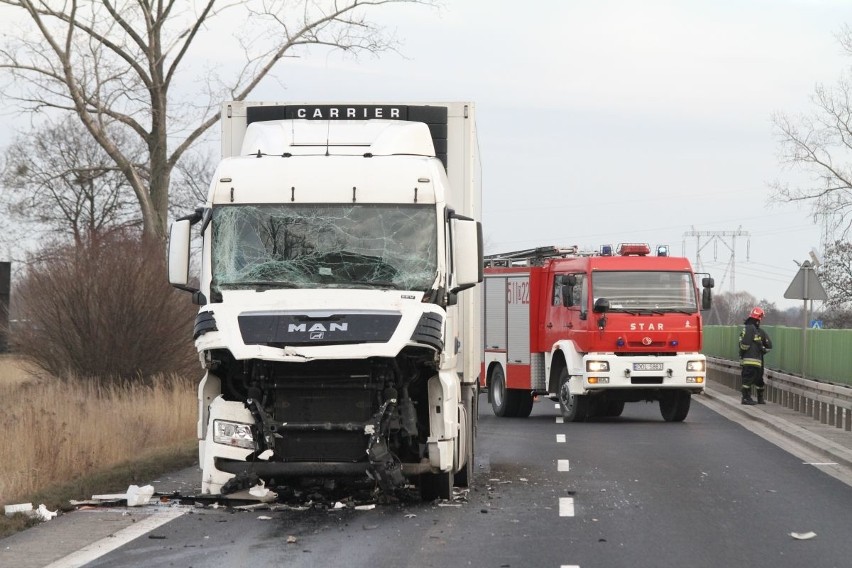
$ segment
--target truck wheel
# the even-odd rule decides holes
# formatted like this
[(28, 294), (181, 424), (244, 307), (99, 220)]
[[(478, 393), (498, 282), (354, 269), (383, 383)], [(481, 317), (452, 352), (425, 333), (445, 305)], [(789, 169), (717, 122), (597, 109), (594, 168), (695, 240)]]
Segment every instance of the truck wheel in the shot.
[(464, 487), (471, 488), (473, 484), (475, 443), (477, 415), (478, 409), (478, 384), (473, 390), (473, 396), (471, 412), (474, 416), (468, 416), (466, 424), (466, 463), (454, 476), (454, 484), (459, 487)]
[(493, 371), (490, 389), (491, 404), (494, 414), (499, 417), (515, 417), (518, 404), (517, 398), (513, 395), (514, 391), (507, 389), (505, 378), (502, 367), (498, 365)]
[(679, 390), (677, 391), (666, 391), (661, 394), (660, 403), (660, 408), (661, 414), (666, 422), (682, 422), (686, 417), (690, 409), (691, 397), (690, 392)]
[(453, 491), (454, 477), (452, 473), (442, 473), (435, 474), (429, 473), (420, 475), (420, 492), (422, 501), (433, 501), (437, 499), (452, 500)]
[(573, 422), (581, 422), (586, 420), (589, 412), (589, 401), (587, 397), (569, 394), (569, 381), (570, 377), (567, 369), (562, 369), (559, 379), (559, 398), (562, 415), (566, 421)]
[(534, 402), (534, 398), (532, 392), (523, 391), (517, 390), (519, 391), (510, 391), (513, 396), (517, 399), (517, 408), (514, 417), (525, 418), (530, 417)]

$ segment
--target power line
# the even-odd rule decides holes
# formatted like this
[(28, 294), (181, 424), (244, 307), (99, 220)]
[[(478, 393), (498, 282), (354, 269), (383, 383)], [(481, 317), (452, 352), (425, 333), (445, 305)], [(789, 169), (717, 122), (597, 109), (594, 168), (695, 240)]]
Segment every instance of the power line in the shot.
[[(683, 237), (696, 237), (696, 265), (700, 271), (702, 268), (701, 253), (704, 247), (712, 243), (714, 244), (714, 260), (716, 260), (718, 253), (718, 243), (720, 242), (729, 249), (730, 253), (728, 264), (731, 274), (731, 284), (730, 288), (732, 293), (736, 291), (735, 279), (736, 269), (736, 238), (742, 236), (749, 238), (746, 249), (746, 259), (749, 260), (750, 242), (750, 236), (748, 232), (742, 230), (741, 226), (735, 231), (696, 231), (693, 225), (692, 230), (684, 233)], [(701, 243), (701, 237), (708, 237), (709, 239), (703, 246)], [(727, 267), (723, 275), (722, 282), (727, 272)], [(727, 239), (732, 240), (729, 246)]]

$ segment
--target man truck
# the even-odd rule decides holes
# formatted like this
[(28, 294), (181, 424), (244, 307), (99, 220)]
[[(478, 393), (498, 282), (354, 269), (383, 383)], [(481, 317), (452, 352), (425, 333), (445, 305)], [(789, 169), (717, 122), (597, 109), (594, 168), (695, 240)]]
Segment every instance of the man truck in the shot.
[(627, 402), (658, 401), (664, 421), (679, 422), (687, 417), (692, 395), (704, 392), (707, 362), (702, 354), (702, 309), (710, 309), (713, 279), (705, 275), (700, 293), (694, 272), (687, 258), (669, 256), (667, 246), (658, 247), (656, 256), (645, 243), (627, 243), (615, 248), (607, 244), (597, 252), (582, 252), (576, 247), (549, 246), (487, 256), (483, 289), (484, 342), (481, 387), (487, 388), (493, 412), (500, 417), (529, 417), (535, 397), (542, 395), (558, 401), (565, 421), (583, 421), (593, 416), (618, 417)]
[[(384, 494), (419, 492), (426, 499), (451, 497), (453, 485), (471, 482), (477, 405), (481, 319), (475, 287), (483, 278), (482, 233), (480, 222), (481, 179), (473, 103), (337, 104), (225, 102), (222, 107), (222, 154), (203, 206), (170, 226), (169, 277), (173, 286), (190, 291), (199, 308), (193, 338), (205, 373), (198, 387), (198, 434), (203, 493), (235, 498), (308, 479), (363, 478)], [(190, 262), (194, 225), (201, 240), (199, 260)]]

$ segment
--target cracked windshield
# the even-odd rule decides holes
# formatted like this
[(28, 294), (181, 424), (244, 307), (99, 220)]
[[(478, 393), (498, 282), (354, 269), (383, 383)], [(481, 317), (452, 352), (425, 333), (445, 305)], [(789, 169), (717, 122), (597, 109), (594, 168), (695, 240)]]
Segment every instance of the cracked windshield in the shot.
[(214, 208), (212, 254), (213, 285), (214, 289), (263, 288), (357, 288), (386, 287), (405, 290), (429, 290), (436, 278), (437, 266), (436, 212), (434, 205), (363, 205), (314, 204), (310, 205), (239, 205)]
[(671, 311), (693, 313), (698, 310), (692, 276), (688, 273), (680, 272), (647, 272), (613, 271), (611, 272), (595, 272), (593, 276), (593, 297), (597, 299), (603, 297), (610, 301), (611, 310)]

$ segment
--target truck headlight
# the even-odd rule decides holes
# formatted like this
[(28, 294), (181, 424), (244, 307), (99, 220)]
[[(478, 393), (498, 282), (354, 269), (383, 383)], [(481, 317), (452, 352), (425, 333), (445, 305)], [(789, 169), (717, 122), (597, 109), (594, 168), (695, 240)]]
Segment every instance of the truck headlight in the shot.
[(609, 365), (608, 361), (598, 361), (590, 360), (586, 362), (586, 372), (609, 372)]
[(252, 430), (249, 424), (240, 423), (221, 420), (214, 420), (214, 442), (228, 446), (237, 447), (248, 449), (254, 449), (255, 445)]
[(705, 372), (705, 361), (701, 360), (687, 361), (687, 372)]

